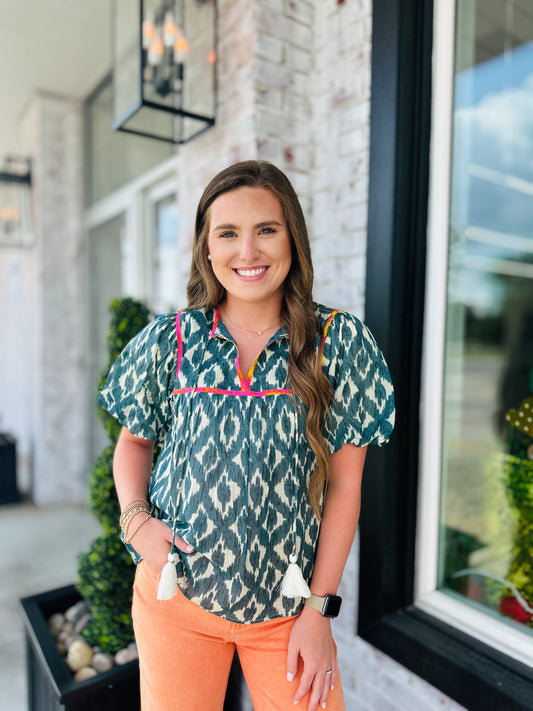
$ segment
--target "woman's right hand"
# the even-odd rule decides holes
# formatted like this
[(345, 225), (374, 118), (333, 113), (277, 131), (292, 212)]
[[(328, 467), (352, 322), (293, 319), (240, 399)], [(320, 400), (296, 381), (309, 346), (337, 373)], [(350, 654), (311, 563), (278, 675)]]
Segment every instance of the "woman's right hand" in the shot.
[[(153, 517), (141, 526), (135, 535), (131, 543), (137, 552), (148, 564), (155, 572), (160, 573), (167, 562), (172, 540), (172, 531), (168, 525), (162, 521)], [(175, 545), (182, 552), (188, 554), (194, 552), (194, 548), (182, 538), (175, 535)], [(138, 515), (131, 522), (130, 526), (131, 530), (143, 519)]]

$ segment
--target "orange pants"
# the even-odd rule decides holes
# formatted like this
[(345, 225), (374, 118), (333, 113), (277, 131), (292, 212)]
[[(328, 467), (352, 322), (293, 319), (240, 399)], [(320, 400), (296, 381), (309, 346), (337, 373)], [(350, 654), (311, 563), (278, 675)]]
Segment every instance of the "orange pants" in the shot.
[[(132, 609), (136, 639), (139, 651), (142, 711), (222, 711), (229, 672), (236, 648), (252, 699), (255, 711), (287, 711), (294, 708), (293, 697), (297, 689), (303, 668), (301, 659), (298, 672), (292, 683), (286, 680), (287, 651), (290, 633), (296, 617), (280, 618), (252, 624), (235, 623), (204, 610), (189, 600), (180, 592), (169, 601), (157, 601), (156, 596), (159, 575), (144, 562), (140, 562), (136, 575)], [(327, 711), (345, 711), (340, 675), (337, 671), (335, 689), (328, 694)], [(300, 702), (297, 708), (307, 711), (310, 695), (309, 691)]]

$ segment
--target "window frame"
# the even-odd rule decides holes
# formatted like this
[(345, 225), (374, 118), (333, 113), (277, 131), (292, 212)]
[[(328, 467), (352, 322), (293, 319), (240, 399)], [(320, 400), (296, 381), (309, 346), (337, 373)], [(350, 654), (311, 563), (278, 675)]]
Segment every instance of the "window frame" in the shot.
[(426, 239), (428, 223), (428, 193), (430, 164), (430, 153), (433, 49), (433, 24), (441, 7), (440, 0), (403, 0), (374, 0), (369, 198), (365, 320), (387, 357), (396, 391), (397, 425), (390, 444), (383, 448), (374, 448), (368, 455), (363, 484), (363, 505), (360, 524), (361, 536), (358, 635), (472, 711), (503, 707), (508, 711), (530, 709), (533, 696), (533, 669), (414, 605), (417, 538), (417, 502), (423, 494), (420, 473), (425, 465), (420, 459), (420, 427), (422, 392), (422, 359), (426, 297)]

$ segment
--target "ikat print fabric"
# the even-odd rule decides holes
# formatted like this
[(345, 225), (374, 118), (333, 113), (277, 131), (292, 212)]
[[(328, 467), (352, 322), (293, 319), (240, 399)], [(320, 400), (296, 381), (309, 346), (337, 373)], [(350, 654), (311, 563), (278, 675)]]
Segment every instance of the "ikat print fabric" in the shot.
[[(149, 496), (158, 516), (196, 548), (194, 554), (181, 554), (177, 567), (179, 588), (187, 597), (209, 611), (234, 622), (257, 622), (298, 613), (302, 600), (282, 598), (279, 588), (291, 553), (295, 553), (306, 581), (311, 579), (319, 527), (306, 490), (315, 466), (315, 457), (305, 435), (305, 409), (287, 385), (288, 332), (284, 326), (269, 340), (246, 375), (241, 372), (236, 344), (216, 310), (201, 309), (158, 317), (130, 342), (112, 368), (99, 402), (135, 436), (159, 442), (162, 449), (152, 473)], [(348, 442), (360, 446), (386, 443), (394, 426), (394, 394), (387, 365), (369, 330), (354, 316), (315, 304), (323, 338), (316, 340), (322, 352), (322, 366), (332, 385), (334, 395), (326, 420), (324, 435), (332, 453)], [(141, 560), (132, 545), (128, 546), (135, 561)]]

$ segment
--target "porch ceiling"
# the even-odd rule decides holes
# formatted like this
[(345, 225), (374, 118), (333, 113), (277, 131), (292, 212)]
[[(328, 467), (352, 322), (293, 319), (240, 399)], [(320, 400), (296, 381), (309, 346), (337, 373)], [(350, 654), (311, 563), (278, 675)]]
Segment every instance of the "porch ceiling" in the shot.
[(19, 132), (20, 115), (25, 105), (35, 91), (42, 90), (81, 99), (87, 96), (99, 81), (110, 70), (110, 28), (111, 0), (0, 0), (0, 165), (6, 154), (20, 154), (22, 150)]

